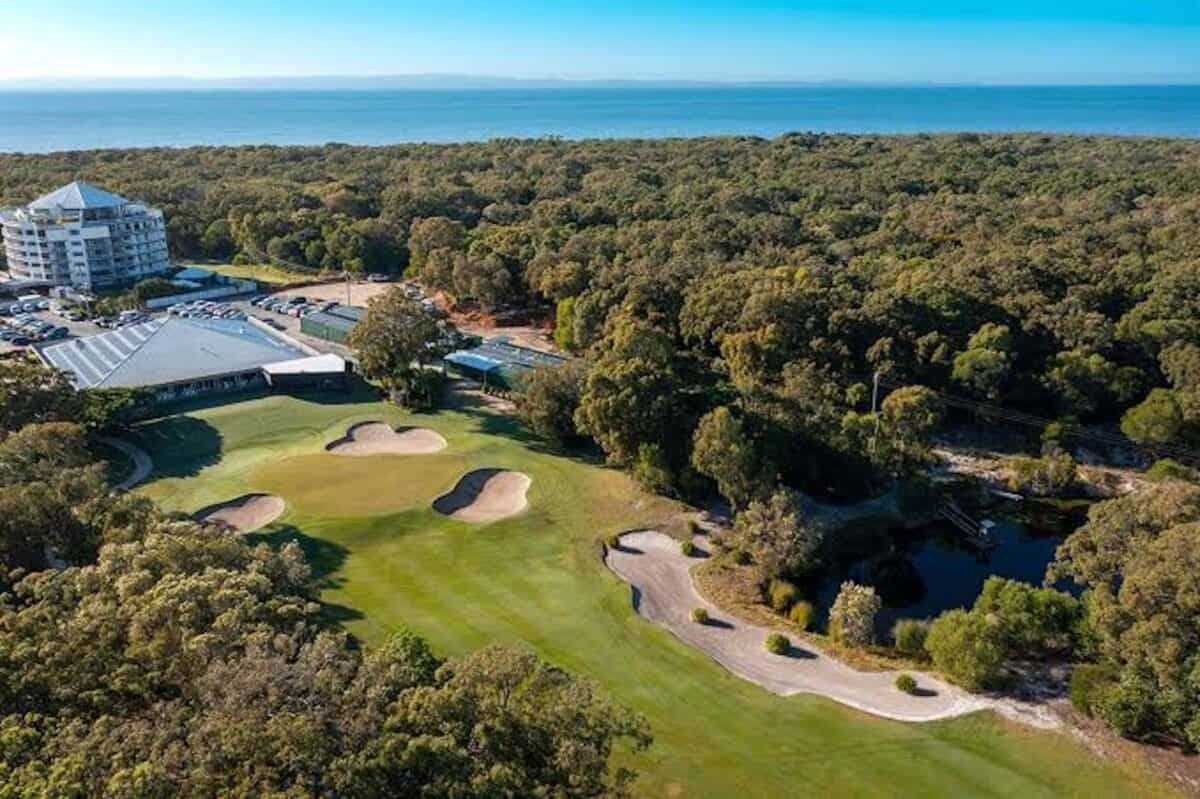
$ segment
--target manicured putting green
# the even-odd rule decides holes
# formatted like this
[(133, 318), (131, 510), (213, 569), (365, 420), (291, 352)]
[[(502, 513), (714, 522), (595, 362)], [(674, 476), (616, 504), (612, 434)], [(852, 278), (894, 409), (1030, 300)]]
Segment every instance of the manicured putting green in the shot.
[[(642, 773), (636, 794), (647, 796), (897, 796), (1112, 797), (1169, 795), (1169, 791), (1142, 769), (1096, 759), (1066, 735), (1037, 732), (986, 714), (933, 724), (910, 725), (880, 720), (814, 696), (779, 698), (729, 675), (720, 666), (632, 613), (629, 589), (602, 566), (597, 541), (609, 533), (651, 525), (678, 511), (670, 502), (641, 493), (621, 472), (546, 452), (511, 420), (478, 409), (414, 416), (363, 397), (318, 402), (269, 396), (193, 411), (142, 425), (138, 437), (165, 473), (140, 489), (171, 509), (187, 511), (252, 490), (278, 494), (288, 502), (288, 512), (267, 534), (276, 541), (298, 538), (313, 563), (329, 615), (371, 646), (405, 624), (422, 633), (444, 654), (459, 654), (493, 641), (531, 646), (550, 661), (594, 679), (617, 700), (645, 714), (656, 740), (651, 751), (619, 758)], [(516, 470), (531, 477), (526, 511), (492, 524), (471, 524), (438, 514), (429, 504), (468, 471), (483, 468)], [(354, 423), (368, 420), (427, 427), (446, 437), (448, 449), (434, 455), (349, 458), (323, 454), (323, 447)]]

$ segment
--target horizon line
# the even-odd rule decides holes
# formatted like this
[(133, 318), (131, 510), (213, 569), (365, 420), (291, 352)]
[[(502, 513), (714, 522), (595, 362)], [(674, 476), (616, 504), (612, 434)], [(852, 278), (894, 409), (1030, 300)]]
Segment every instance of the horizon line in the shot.
[(193, 88), (264, 89), (273, 87), (299, 89), (362, 88), (407, 88), (411, 89), (594, 88), (690, 88), (788, 87), (833, 88), (974, 88), (1179, 87), (1200, 86), (1200, 76), (1146, 76), (1076, 81), (998, 79), (962, 81), (941, 81), (906, 79), (787, 78), (783, 77), (746, 78), (669, 78), (635, 77), (576, 78), (546, 77), (533, 78), (464, 73), (317, 74), (302, 75), (273, 74), (214, 77), (179, 75), (146, 76), (50, 77), (0, 78), (0, 90), (77, 90)]

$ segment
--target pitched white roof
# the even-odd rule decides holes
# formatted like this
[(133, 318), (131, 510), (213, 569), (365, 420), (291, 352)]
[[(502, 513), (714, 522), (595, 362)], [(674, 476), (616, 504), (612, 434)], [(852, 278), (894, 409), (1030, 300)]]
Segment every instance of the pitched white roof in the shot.
[(276, 336), (237, 320), (202, 320), (170, 317), (125, 327), (101, 334), (75, 339), (40, 349), (40, 356), (52, 366), (72, 372), (78, 388), (155, 386), (253, 370), (266, 364), (295, 360), (305, 355), (302, 351)]
[(67, 210), (76, 210), (118, 207), (128, 204), (126, 199), (81, 181), (75, 181), (35, 200), (30, 204), (30, 208), (50, 210), (60, 208)]
[(345, 373), (346, 361), (336, 354), (324, 354), (320, 355), (267, 364), (262, 367), (265, 372), (276, 375), (287, 374), (312, 374)]

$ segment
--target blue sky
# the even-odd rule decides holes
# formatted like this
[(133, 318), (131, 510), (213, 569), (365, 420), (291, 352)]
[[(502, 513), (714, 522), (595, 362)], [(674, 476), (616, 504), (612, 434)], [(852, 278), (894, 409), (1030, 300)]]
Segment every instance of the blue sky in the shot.
[(108, 0), (96, 6), (64, 6), (54, 10), (37, 3), (6, 3), (0, 35), (0, 79), (183, 76), (206, 78), (270, 75), (352, 75), (450, 73), (536, 78), (624, 79), (934, 81), (956, 83), (1019, 83), (1200, 82), (1200, 0), (1026, 0), (907, 2), (900, 0), (829, 0), (814, 2), (699, 0), (662, 2), (547, 0), (445, 0), (308, 2), (275, 0)]

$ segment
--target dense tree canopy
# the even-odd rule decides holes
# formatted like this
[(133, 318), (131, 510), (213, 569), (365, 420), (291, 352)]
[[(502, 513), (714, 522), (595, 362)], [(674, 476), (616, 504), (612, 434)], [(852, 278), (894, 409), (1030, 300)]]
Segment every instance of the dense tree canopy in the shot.
[[(314, 268), (405, 271), (461, 304), (497, 308), (516, 303), (556, 315), (558, 340), (609, 373), (587, 378), (578, 421), (615, 462), (649, 464), (676, 487), (696, 482), (690, 450), (698, 421), (718, 406), (728, 406), (754, 448), (786, 484), (825, 494), (860, 495), (907, 465), (908, 457), (871, 461), (863, 452), (862, 425), (841, 423), (847, 411), (865, 411), (845, 390), (874, 371), (893, 385), (918, 385), (977, 397), (1043, 416), (1112, 424), (1137, 405), (1127, 429), (1149, 444), (1200, 442), (1195, 352), (1200, 345), (1200, 144), (1186, 140), (1026, 135), (923, 135), (903, 137), (791, 134), (768, 140), (750, 137), (623, 141), (504, 140), (458, 145), (195, 148), (0, 156), (0, 204), (24, 202), (77, 176), (164, 207), (175, 256), (280, 258)], [(635, 429), (620, 435), (611, 421), (623, 417)], [(661, 352), (670, 353), (670, 369), (661, 373)]]
[[(165, 517), (145, 498), (112, 495), (86, 452), (83, 430), (66, 422), (32, 425), (0, 438), (0, 797), (176, 797), (257, 796), (318, 797), (624, 796), (632, 774), (610, 765), (614, 746), (644, 747), (650, 740), (641, 718), (611, 703), (592, 685), (523, 652), (494, 646), (455, 660), (441, 660), (418, 636), (402, 631), (366, 654), (343, 634), (327, 628), (310, 593), (308, 567), (295, 541), (274, 549), (224, 529)], [(66, 559), (56, 568), (45, 568), (47, 545)]]
[(1149, 739), (1165, 739), (1200, 749), (1200, 606), (1200, 487), (1177, 481), (1167, 481), (1142, 492), (1098, 504), (1091, 509), (1087, 522), (1061, 545), (1047, 578), (1069, 577), (1088, 587), (1087, 601), (1089, 624), (1101, 661), (1114, 667), (1112, 682), (1101, 689), (1093, 705), (1107, 721), (1124, 734)]

